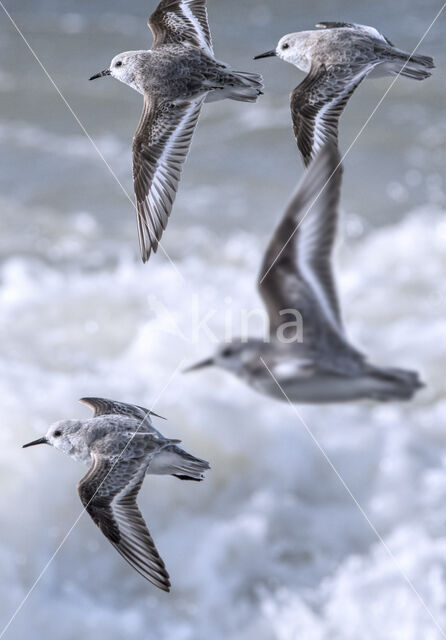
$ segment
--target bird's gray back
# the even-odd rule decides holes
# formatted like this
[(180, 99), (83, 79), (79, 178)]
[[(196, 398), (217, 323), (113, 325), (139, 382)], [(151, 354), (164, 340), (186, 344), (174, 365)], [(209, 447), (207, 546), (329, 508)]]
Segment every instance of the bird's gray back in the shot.
[(326, 66), (347, 64), (352, 66), (366, 64), (373, 60), (382, 56), (384, 50), (387, 46), (384, 41), (373, 36), (362, 30), (355, 30), (347, 28), (337, 28), (337, 29), (322, 31), (314, 31), (308, 36), (307, 45), (311, 54), (312, 62), (317, 65), (325, 64)]
[(145, 93), (162, 98), (173, 100), (180, 98), (184, 99), (197, 95), (205, 82), (224, 72), (225, 67), (211, 58), (203, 51), (196, 47), (168, 44), (149, 52), (147, 58), (142, 57), (137, 60), (135, 73)]
[(125, 459), (145, 457), (157, 450), (163, 443), (167, 444), (169, 441), (156, 432), (149, 432), (143, 428), (141, 420), (127, 416), (111, 415), (105, 415), (85, 421), (82, 430), (75, 436), (78, 440), (79, 447), (87, 446), (91, 452), (109, 458), (119, 456)]

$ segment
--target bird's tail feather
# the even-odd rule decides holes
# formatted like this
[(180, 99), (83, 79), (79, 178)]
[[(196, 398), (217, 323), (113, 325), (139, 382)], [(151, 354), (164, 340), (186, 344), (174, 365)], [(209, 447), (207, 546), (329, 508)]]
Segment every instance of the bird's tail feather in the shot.
[(263, 94), (263, 79), (260, 74), (247, 72), (233, 72), (233, 76), (240, 82), (239, 86), (232, 87), (232, 91), (228, 93), (228, 98), (239, 101), (252, 102), (256, 102), (259, 96)]
[(435, 68), (434, 61), (432, 57), (421, 55), (410, 55), (404, 52), (398, 52), (396, 58), (392, 67), (391, 72), (397, 75), (397, 74), (417, 80), (423, 80), (431, 76), (431, 70)]
[(380, 382), (379, 400), (410, 400), (417, 391), (425, 386), (421, 380), (418, 373), (413, 371), (396, 368), (373, 368), (373, 376)]
[(175, 455), (171, 465), (170, 473), (181, 480), (200, 481), (204, 479), (204, 472), (210, 468), (210, 466), (208, 462), (191, 455), (176, 445), (171, 445), (173, 446), (166, 448)]
[(221, 100), (226, 98), (238, 101), (247, 102), (256, 102), (259, 96), (263, 94), (263, 79), (261, 75), (256, 73), (233, 71), (227, 78), (224, 86), (209, 92), (206, 99), (207, 103)]
[(402, 76), (417, 80), (424, 80), (430, 77), (432, 74), (426, 70), (418, 68), (408, 65), (402, 69), (397, 70), (393, 73), (396, 75), (400, 74)]
[(435, 68), (435, 64), (433, 58), (429, 56), (421, 55), (416, 54), (409, 57), (409, 62), (422, 66), (426, 68), (431, 69)]

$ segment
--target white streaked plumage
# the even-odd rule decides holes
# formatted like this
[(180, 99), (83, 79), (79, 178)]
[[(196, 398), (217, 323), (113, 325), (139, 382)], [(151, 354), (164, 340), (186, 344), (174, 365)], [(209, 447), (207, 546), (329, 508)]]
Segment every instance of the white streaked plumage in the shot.
[(397, 48), (373, 27), (358, 24), (337, 22), (322, 22), (315, 26), (323, 29), (292, 33), (282, 37), (276, 48), (255, 58), (276, 56), (292, 64), (308, 74), (304, 80), (291, 94), (291, 108), (295, 137), (305, 165), (309, 163), (327, 140), (338, 141), (338, 121), (349, 99), (362, 81), (370, 75), (401, 75), (422, 81), (431, 75), (430, 70), (435, 66), (431, 57), (419, 55), (412, 55)]
[[(244, 337), (221, 347), (215, 356), (189, 369), (193, 370), (212, 365), (228, 370), (245, 381), (259, 392), (284, 400), (283, 390), (291, 401), (301, 403), (343, 402), (361, 399), (388, 400), (409, 399), (421, 385), (417, 373), (398, 369), (377, 367), (368, 363), (364, 356), (348, 340), (343, 326), (332, 266), (332, 254), (336, 236), (342, 176), (339, 153), (335, 144), (330, 142), (325, 144), (310, 165), (295, 195), (292, 199), (268, 246), (259, 275), (259, 290), (268, 312), (270, 332), (269, 341)], [(303, 336), (295, 329), (298, 313), (302, 322)]]
[(152, 49), (120, 53), (113, 59), (109, 68), (90, 79), (110, 75), (130, 86), (144, 96), (143, 111), (133, 141), (133, 174), (141, 255), (144, 262), (149, 259), (152, 250), (156, 251), (171, 212), (179, 183), (203, 102), (211, 102), (227, 98), (240, 101), (255, 102), (263, 90), (262, 78), (257, 74), (233, 71), (229, 66), (216, 60), (214, 56), (205, 0), (162, 0), (150, 18), (148, 24), (154, 35)]
[(344, 332), (332, 264), (332, 257), (338, 222), (338, 209), (342, 178), (342, 169), (339, 156), (334, 145), (326, 145), (305, 175), (269, 244), (259, 276), (259, 290), (268, 312), (271, 332), (276, 333), (287, 319), (280, 312), (287, 309), (297, 309), (302, 316), (304, 336), (304, 359), (308, 362), (308, 353), (312, 353), (316, 364), (321, 359), (328, 360), (335, 369), (337, 357), (342, 354), (342, 370), (347, 364), (354, 372), (362, 368), (363, 356), (350, 346)]
[(190, 43), (203, 49), (210, 56), (214, 55), (206, 5), (205, 0), (163, 0), (149, 19), (148, 24), (154, 36), (153, 48), (167, 44), (178, 43)]
[(178, 446), (179, 440), (167, 439), (153, 427), (150, 416), (154, 414), (143, 407), (94, 397), (81, 399), (95, 411), (93, 419), (60, 421), (51, 426), (46, 436), (23, 446), (39, 444), (49, 444), (69, 455), (76, 460), (91, 465), (88, 472), (80, 482), (78, 489), (82, 503), (94, 522), (117, 550), (138, 573), (164, 591), (170, 591), (169, 576), (136, 503), (137, 496), (146, 474), (173, 475), (183, 480), (203, 480), (203, 474), (209, 467), (208, 463), (189, 454)]
[(78, 485), (79, 493), (82, 503), (93, 520), (121, 555), (144, 577), (162, 590), (169, 591), (170, 583), (168, 574), (136, 503), (136, 498), (144, 478), (152, 456), (156, 455), (158, 443), (148, 441), (153, 437), (144, 434), (146, 455), (128, 461), (127, 456), (117, 460), (92, 452), (91, 454), (92, 464), (88, 472)]
[[(146, 96), (143, 114), (134, 138), (133, 148), (134, 182), (138, 214), (137, 218), (141, 255), (146, 256), (150, 247), (156, 251), (158, 241), (166, 227), (181, 176), (182, 168), (187, 156), (203, 102), (204, 96), (192, 101), (166, 107), (158, 107)], [(155, 146), (152, 131), (158, 129), (163, 131), (161, 143)]]

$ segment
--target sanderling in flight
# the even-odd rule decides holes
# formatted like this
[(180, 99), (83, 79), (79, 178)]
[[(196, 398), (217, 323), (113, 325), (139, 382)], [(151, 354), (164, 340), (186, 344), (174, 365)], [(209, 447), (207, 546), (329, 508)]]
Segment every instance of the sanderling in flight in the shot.
[(215, 59), (213, 50), (205, 0), (163, 0), (150, 18), (148, 24), (154, 35), (153, 49), (125, 52), (114, 57), (109, 68), (91, 77), (90, 80), (110, 75), (133, 88), (144, 96), (143, 112), (133, 140), (133, 176), (136, 199), (138, 232), (142, 259), (145, 263), (150, 257), (151, 250), (156, 251), (171, 212), (184, 163), (187, 156), (202, 104), (227, 98), (240, 101), (255, 102), (263, 89), (262, 77), (255, 73), (233, 71), (229, 66)]
[(397, 48), (373, 27), (363, 25), (337, 22), (321, 22), (316, 26), (324, 29), (299, 32), (286, 35), (280, 40), (276, 49), (257, 56), (255, 59), (276, 56), (292, 64), (308, 74), (303, 81), (291, 94), (291, 108), (294, 131), (299, 149), (306, 167), (327, 140), (331, 139), (337, 142), (338, 134), (338, 121), (349, 99), (362, 80), (368, 76), (400, 75), (418, 80), (423, 80), (431, 76), (430, 69), (434, 68), (434, 62), (431, 57), (420, 55), (411, 55)]
[(164, 591), (170, 591), (169, 576), (136, 503), (136, 499), (146, 474), (161, 475), (172, 475), (183, 480), (203, 480), (203, 473), (210, 468), (208, 463), (189, 454), (177, 445), (181, 441), (166, 439), (152, 424), (150, 415), (157, 415), (142, 407), (100, 398), (84, 398), (80, 400), (94, 409), (94, 417), (90, 419), (59, 421), (52, 425), (45, 436), (29, 443), (23, 447), (48, 443), (78, 461), (91, 466), (77, 487), (83, 505), (97, 526), (129, 564), (145, 578)]
[[(331, 261), (338, 220), (338, 210), (342, 177), (339, 153), (334, 142), (328, 142), (316, 156), (306, 171), (302, 181), (271, 241), (265, 255), (259, 277), (259, 290), (268, 312), (270, 335), (268, 342), (257, 339), (240, 339), (223, 345), (214, 356), (186, 370), (191, 371), (214, 365), (235, 374), (259, 392), (284, 400), (283, 391), (291, 401), (298, 403), (326, 403), (368, 399), (384, 401), (410, 399), (421, 386), (417, 373), (401, 369), (380, 367), (369, 364), (363, 355), (350, 344), (343, 327)], [(296, 309), (301, 316), (303, 335), (296, 333)]]

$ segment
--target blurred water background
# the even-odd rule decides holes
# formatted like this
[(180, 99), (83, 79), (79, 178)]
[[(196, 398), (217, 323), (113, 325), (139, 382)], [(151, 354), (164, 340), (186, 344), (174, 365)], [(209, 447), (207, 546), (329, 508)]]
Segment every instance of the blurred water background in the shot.
[[(342, 235), (336, 263), (349, 335), (378, 363), (419, 368), (428, 386), (411, 404), (305, 407), (297, 409), (386, 543), (382, 545), (291, 407), (259, 396), (222, 372), (184, 376), (173, 372), (216, 348), (209, 334), (191, 329), (210, 311), (212, 332), (223, 340), (230, 317), (236, 334), (242, 310), (260, 306), (254, 284), (264, 247), (303, 171), (291, 130), (287, 95), (304, 75), (277, 59), (254, 62), (251, 57), (273, 47), (282, 34), (311, 27), (320, 20), (346, 20), (375, 25), (402, 49), (413, 49), (442, 5), (436, 0), (396, 0), (392, 3), (274, 0), (208, 0), (216, 56), (240, 69), (263, 72), (267, 93), (256, 106), (227, 101), (205, 106), (163, 244), (176, 268), (160, 253), (145, 266), (139, 262), (134, 209), (5, 15), (0, 10), (0, 196), (2, 231), (0, 238), (0, 511), (0, 629), (6, 624), (82, 509), (75, 486), (86, 470), (49, 448), (21, 451), (20, 445), (44, 433), (52, 420), (89, 414), (76, 400), (83, 395), (99, 395), (150, 406), (170, 420), (159, 426), (167, 436), (182, 438), (185, 448), (211, 462), (213, 469), (199, 486), (167, 478), (148, 478), (139, 499), (141, 507), (175, 585), (170, 596), (158, 592), (133, 572), (106, 542), (87, 516), (81, 519), (4, 635), (9, 640), (26, 637), (68, 639), (259, 640), (437, 640), (446, 628), (446, 396), (444, 388), (444, 317), (446, 310), (445, 125), (444, 14), (419, 48), (436, 59), (437, 71), (423, 84), (399, 78), (345, 161)], [(89, 84), (88, 77), (104, 68), (118, 51), (150, 47), (151, 37), (144, 23), (156, 3), (144, 1), (9, 0), (4, 4), (127, 191), (131, 194), (131, 141), (141, 110), (141, 96), (109, 78)], [(365, 81), (354, 96), (341, 121), (341, 148), (347, 149), (392, 80)]]

